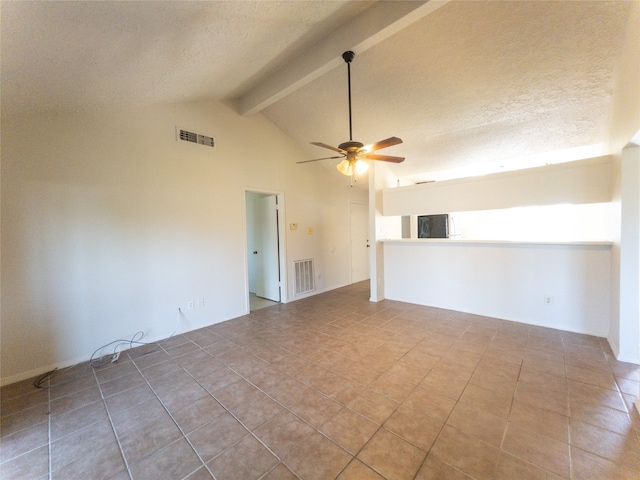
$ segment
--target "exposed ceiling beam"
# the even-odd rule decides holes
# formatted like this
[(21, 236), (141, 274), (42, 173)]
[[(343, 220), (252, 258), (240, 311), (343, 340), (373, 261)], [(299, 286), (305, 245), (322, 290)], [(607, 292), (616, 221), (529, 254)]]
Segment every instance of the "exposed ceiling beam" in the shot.
[(315, 45), (294, 62), (275, 73), (259, 85), (238, 99), (238, 110), (241, 115), (249, 115), (257, 113), (343, 63), (342, 52), (351, 50), (358, 54), (363, 52), (400, 31), (444, 5), (451, 0), (432, 0), (428, 1), (383, 1), (377, 3)]

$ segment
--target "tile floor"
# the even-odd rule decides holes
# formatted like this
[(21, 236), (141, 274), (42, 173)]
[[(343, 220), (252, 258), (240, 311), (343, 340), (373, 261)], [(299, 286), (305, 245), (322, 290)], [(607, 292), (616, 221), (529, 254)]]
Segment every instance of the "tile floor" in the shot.
[(243, 317), (124, 352), (116, 363), (95, 370), (83, 364), (58, 374), (49, 381), (63, 384), (49, 389), (35, 389), (29, 381), (2, 387), (0, 478), (6, 479), (328, 479), (640, 479), (640, 418), (632, 406), (640, 382), (638, 366), (615, 361), (604, 339), (393, 301), (368, 303), (368, 284), (364, 282), (296, 302), (272, 306)]
[(253, 293), (250, 293), (250, 311), (252, 312), (259, 309), (278, 304), (279, 302), (272, 301), (265, 298), (259, 297)]

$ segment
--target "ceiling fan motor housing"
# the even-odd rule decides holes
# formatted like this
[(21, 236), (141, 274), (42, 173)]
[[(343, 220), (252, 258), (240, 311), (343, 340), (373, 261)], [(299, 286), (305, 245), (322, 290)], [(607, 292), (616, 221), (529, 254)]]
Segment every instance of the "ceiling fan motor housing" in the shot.
[(354, 141), (350, 141), (342, 143), (337, 147), (348, 152), (358, 150), (364, 146), (364, 144), (360, 142)]

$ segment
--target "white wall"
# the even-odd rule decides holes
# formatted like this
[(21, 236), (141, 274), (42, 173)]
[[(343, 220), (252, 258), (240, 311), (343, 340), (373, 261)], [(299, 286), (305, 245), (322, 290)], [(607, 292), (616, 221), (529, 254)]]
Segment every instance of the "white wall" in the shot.
[[(426, 240), (384, 242), (385, 282), (385, 296), (389, 299), (420, 304), (598, 336), (606, 336), (609, 322), (610, 245), (515, 244), (494, 242), (440, 241)], [(545, 296), (551, 297), (551, 304), (545, 303)]]
[[(285, 219), (314, 227), (314, 234), (287, 230), (288, 299), (294, 300), (292, 267), (294, 258), (316, 258), (318, 292), (347, 285), (349, 277), (348, 253), (349, 201), (362, 199), (362, 194), (337, 181), (320, 165), (294, 165), (305, 153), (260, 115), (245, 119), (217, 101), (185, 104), (170, 104), (116, 111), (34, 114), (2, 117), (2, 279), (1, 380), (7, 383), (88, 359), (93, 350), (115, 339), (128, 338), (140, 330), (151, 340), (247, 314), (246, 299), (243, 188), (285, 191)], [(175, 140), (175, 125), (215, 137), (215, 149)], [(204, 307), (187, 310), (187, 301), (204, 297)], [(345, 247), (329, 254), (327, 244)]]
[(600, 204), (566, 205), (520, 207), (498, 210), (451, 213), (453, 220), (450, 226), (450, 234), (455, 224), (456, 238), (469, 239), (523, 241), (556, 241), (561, 242), (584, 241), (612, 241), (615, 222), (611, 203)]
[[(640, 215), (637, 211), (637, 197), (640, 190), (640, 178), (637, 174), (637, 148), (635, 160), (630, 159), (635, 154), (630, 151), (623, 165), (623, 150), (640, 130), (640, 1), (630, 2), (632, 10), (624, 32), (624, 43), (616, 69), (612, 94), (612, 105), (609, 115), (608, 129), (609, 149), (613, 154), (614, 161), (613, 192), (613, 203), (617, 224), (612, 251), (611, 322), (608, 340), (614, 352), (619, 359), (640, 364), (640, 353), (638, 327), (640, 320), (637, 301), (637, 287), (640, 274), (640, 266), (636, 265), (635, 273), (627, 260), (638, 256), (638, 241), (635, 233), (640, 227)], [(622, 188), (623, 178), (625, 183), (624, 192)]]
[(640, 147), (623, 148), (621, 166), (621, 196), (623, 200), (621, 206), (620, 263), (619, 271), (620, 275), (620, 312), (619, 321), (615, 324), (620, 334), (616, 339), (614, 351), (619, 360), (636, 363), (640, 363), (640, 187)]
[[(456, 212), (456, 232), (463, 232), (463, 239), (436, 241), (385, 241), (384, 256), (386, 298), (466, 312), (593, 335), (607, 336), (610, 321), (611, 245), (566, 245), (568, 241), (609, 241), (615, 223), (608, 218), (610, 214), (612, 160), (606, 157), (526, 170), (383, 190), (383, 211), (394, 215)], [(552, 297), (552, 305), (545, 304), (544, 296)], [(597, 228), (591, 228), (597, 210)], [(511, 243), (497, 240), (515, 240), (529, 243)], [(571, 215), (571, 219), (563, 219), (563, 215)], [(571, 205), (557, 206), (558, 202)]]
[(610, 156), (503, 173), (394, 188), (388, 188), (383, 191), (383, 215), (431, 214), (498, 209), (537, 205), (600, 203), (611, 201), (611, 188), (612, 162)]

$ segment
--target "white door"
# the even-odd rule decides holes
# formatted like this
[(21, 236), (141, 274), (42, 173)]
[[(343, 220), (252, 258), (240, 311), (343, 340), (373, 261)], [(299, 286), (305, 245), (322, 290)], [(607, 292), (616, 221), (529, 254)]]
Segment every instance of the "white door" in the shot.
[(351, 219), (351, 282), (354, 283), (370, 279), (369, 268), (369, 218), (368, 205), (359, 203), (351, 203), (350, 213)]
[(280, 301), (280, 282), (279, 263), (277, 201), (276, 195), (270, 195), (254, 200), (255, 242), (255, 248), (253, 253), (255, 262), (255, 277), (256, 295), (273, 301)]

